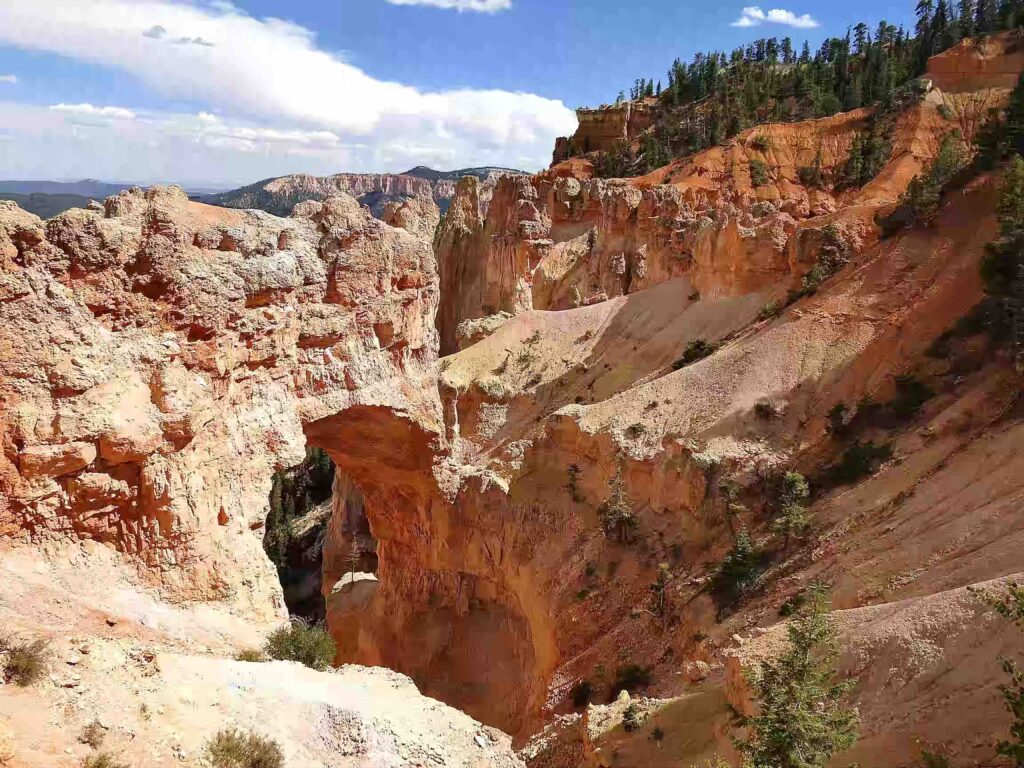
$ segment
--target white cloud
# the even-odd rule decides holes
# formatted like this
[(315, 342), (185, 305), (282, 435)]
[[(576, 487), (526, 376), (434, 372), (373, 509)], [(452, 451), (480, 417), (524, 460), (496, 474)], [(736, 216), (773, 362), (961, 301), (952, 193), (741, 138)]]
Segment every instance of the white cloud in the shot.
[(61, 103), (48, 107), (53, 111), (89, 117), (97, 117), (130, 120), (135, 118), (135, 113), (128, 109), (111, 106), (98, 107), (88, 103), (72, 104)]
[(782, 9), (771, 9), (765, 13), (759, 6), (743, 7), (740, 17), (730, 25), (736, 27), (751, 27), (758, 26), (764, 23), (775, 23), (802, 29), (818, 28), (820, 24), (808, 14), (798, 15), (791, 11)]
[[(336, 154), (332, 170), (401, 170), (395, 165), (422, 158), (449, 157), (451, 165), (510, 164), (524, 157), (532, 158), (531, 169), (547, 165), (555, 137), (573, 132), (576, 116), (562, 102), (528, 93), (469, 89), (427, 92), (395, 82), (378, 80), (317, 45), (314, 33), (289, 21), (253, 18), (226, 1), (204, 4), (154, 0), (3, 0), (0, 4), (0, 42), (27, 49), (40, 50), (125, 71), (170, 100), (200, 105), (234, 122), (292, 137), (319, 135), (333, 134), (347, 150)], [(265, 167), (253, 165), (253, 176), (266, 175)], [(251, 140), (265, 148), (270, 134)], [(472, 0), (477, 4), (499, 4), (508, 0)], [(164, 124), (180, 122), (165, 115)], [(176, 45), (180, 39), (199, 44)], [(409, 154), (416, 147), (422, 155)]]
[(452, 9), (461, 12), (466, 11), (488, 13), (495, 13), (510, 9), (512, 5), (512, 0), (386, 0), (389, 4), (407, 6), (419, 5), (445, 9)]
[(17, 84), (18, 80), (17, 76), (12, 74), (7, 75), (0, 75), (0, 84)]

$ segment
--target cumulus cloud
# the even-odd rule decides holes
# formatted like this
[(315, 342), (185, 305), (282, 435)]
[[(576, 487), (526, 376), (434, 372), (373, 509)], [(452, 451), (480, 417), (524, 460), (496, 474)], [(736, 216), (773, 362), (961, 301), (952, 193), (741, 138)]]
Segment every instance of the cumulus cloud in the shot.
[(0, 75), (0, 84), (17, 84), (18, 80), (17, 76), (12, 74), (8, 74), (6, 75)]
[(109, 106), (98, 107), (88, 103), (72, 104), (60, 103), (49, 107), (52, 111), (91, 117), (99, 117), (130, 120), (135, 118), (135, 113), (128, 109), (119, 107)]
[[(155, 0), (90, 0), (89, 4), (64, 0), (4, 0), (0, 5), (0, 41), (17, 47), (48, 52), (124, 71), (174, 102), (200, 105), (231, 122), (293, 137), (332, 134), (346, 150), (336, 152), (332, 170), (400, 170), (397, 164), (446, 157), (450, 165), (497, 164), (542, 167), (548, 162), (555, 137), (573, 132), (576, 117), (562, 102), (527, 93), (491, 90), (424, 91), (396, 82), (377, 79), (317, 45), (314, 32), (291, 22), (273, 18), (257, 19), (225, 1), (203, 4)], [(150, 115), (138, 127), (162, 128), (182, 122), (175, 117)], [(253, 168), (253, 175), (265, 175), (269, 163)], [(191, 45), (167, 44), (182, 39), (204, 42)], [(495, 5), (508, 0), (471, 0), (475, 3)]]
[(775, 23), (802, 29), (816, 28), (820, 26), (819, 22), (807, 14), (798, 15), (792, 11), (781, 9), (772, 9), (766, 12), (757, 6), (743, 7), (740, 17), (730, 25), (736, 27), (751, 27), (758, 26), (764, 23)]
[(460, 12), (471, 11), (469, 12), (495, 13), (512, 8), (512, 0), (386, 0), (389, 4), (407, 6), (427, 6), (444, 9), (456, 10)]
[[(133, 110), (134, 119), (116, 119), (85, 110), (76, 111), (0, 101), (0, 146), (0, 167), (23, 178), (42, 178), (55, 176), (88, 177), (140, 182), (177, 181), (206, 186), (249, 183), (255, 178), (302, 172), (326, 174), (345, 169), (367, 172), (364, 143), (346, 141), (333, 131), (286, 129), (205, 113), (179, 113)], [(391, 153), (391, 147), (376, 147), (375, 152), (409, 168), (416, 164), (406, 152)]]

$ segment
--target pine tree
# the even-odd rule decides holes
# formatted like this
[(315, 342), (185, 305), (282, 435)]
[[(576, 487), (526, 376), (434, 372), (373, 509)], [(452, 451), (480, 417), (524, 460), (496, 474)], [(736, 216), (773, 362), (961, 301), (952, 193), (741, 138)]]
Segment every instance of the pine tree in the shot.
[(652, 593), (654, 608), (654, 612), (659, 616), (664, 614), (666, 605), (667, 595), (667, 588), (671, 577), (671, 573), (668, 564), (663, 562), (658, 565), (657, 575), (655, 581), (650, 584), (650, 589)]
[(838, 650), (835, 629), (828, 615), (828, 597), (823, 586), (815, 584), (809, 588), (807, 598), (796, 617), (787, 627), (789, 647), (778, 659), (764, 662), (760, 670), (748, 674), (760, 711), (745, 720), (746, 737), (735, 742), (747, 768), (823, 768), (833, 755), (851, 747), (856, 741), (859, 718), (856, 710), (844, 702), (853, 684), (849, 681), (837, 681)]
[(857, 54), (864, 54), (871, 41), (868, 25), (862, 22), (856, 25), (853, 30), (855, 49)]
[(974, 4), (973, 0), (959, 0), (959, 7), (958, 11), (959, 19), (959, 33), (961, 38), (969, 38), (973, 36), (975, 24), (974, 8)]
[(803, 475), (794, 471), (786, 473), (783, 477), (779, 496), (777, 512), (772, 522), (772, 530), (785, 538), (784, 546), (788, 548), (791, 537), (799, 537), (805, 533), (811, 523), (804, 504), (810, 494), (810, 489), (806, 479)]
[(932, 0), (919, 0), (915, 10), (917, 21), (915, 26), (917, 51), (916, 62), (916, 72), (923, 72), (933, 51), (934, 40), (932, 24), (933, 20), (934, 6)]
[(621, 461), (617, 467), (615, 473), (609, 482), (611, 493), (608, 499), (605, 503), (602, 515), (602, 524), (606, 535), (616, 535), (621, 544), (628, 541), (629, 532), (638, 526), (638, 518), (633, 509), (633, 503), (627, 492), (623, 474), (623, 465)]
[(1000, 192), (998, 211), (1001, 233), (1005, 235), (1010, 235), (1019, 230), (1024, 229), (1024, 159), (1017, 153), (1011, 162), (1006, 172)]
[[(1014, 660), (1003, 658), (1001, 665), (1009, 681), (1000, 686), (1005, 708), (1011, 714), (1010, 739), (1000, 741), (996, 748), (997, 754), (1009, 758), (1016, 768), (1024, 768), (1024, 672)], [(1002, 616), (1015, 624), (1019, 629), (1024, 630), (1024, 589), (1018, 583), (1010, 583), (1004, 595), (998, 596), (983, 592), (981, 597)]]
[(996, 0), (977, 0), (975, 11), (975, 18), (974, 29), (976, 34), (983, 35), (988, 34), (994, 31), (996, 26)]
[(716, 574), (715, 581), (716, 589), (728, 599), (737, 599), (750, 589), (756, 581), (760, 570), (761, 555), (755, 548), (747, 529), (743, 527), (737, 535), (733, 546), (723, 559)]
[(998, 207), (1001, 237), (989, 245), (981, 264), (981, 274), (989, 294), (1003, 301), (1013, 298), (1016, 282), (1024, 262), (1024, 159), (1016, 153), (1008, 166), (1000, 191), (1000, 199)]
[(350, 547), (349, 553), (346, 559), (347, 567), (347, 572), (352, 575), (348, 586), (350, 590), (354, 589), (355, 583), (355, 575), (358, 571), (361, 561), (362, 549), (357, 539), (353, 538)]
[(950, 22), (950, 14), (947, 0), (938, 0), (933, 17), (930, 31), (933, 47), (933, 52), (937, 53), (951, 46), (954, 41), (953, 30), (954, 26)]

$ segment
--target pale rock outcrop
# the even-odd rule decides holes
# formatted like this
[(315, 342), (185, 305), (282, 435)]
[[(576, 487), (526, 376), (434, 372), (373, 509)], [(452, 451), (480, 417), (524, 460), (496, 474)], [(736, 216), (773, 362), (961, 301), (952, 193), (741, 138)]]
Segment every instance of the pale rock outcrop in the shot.
[(6, 295), (0, 311), (0, 425), (4, 450), (0, 463), (0, 532), (36, 540), (57, 536), (100, 540), (136, 560), (141, 575), (178, 599), (230, 599), (258, 615), (274, 614), (279, 587), (252, 532), (263, 525), (271, 473), (302, 458), (305, 444), (304, 426), (357, 405), (403, 413), (430, 429), (438, 414), (425, 383), (437, 348), (431, 320), (436, 302), (436, 276), (432, 254), (424, 242), (373, 219), (349, 197), (302, 205), (292, 220), (191, 204), (179, 189), (129, 190), (107, 201), (103, 211), (72, 210), (45, 224), (6, 203), (0, 210), (0, 246)]

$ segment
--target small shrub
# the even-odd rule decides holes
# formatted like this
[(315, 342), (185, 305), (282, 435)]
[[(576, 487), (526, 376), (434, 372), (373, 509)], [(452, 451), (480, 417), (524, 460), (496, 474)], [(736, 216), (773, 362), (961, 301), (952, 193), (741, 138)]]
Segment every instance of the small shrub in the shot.
[(713, 354), (718, 348), (717, 344), (711, 343), (702, 338), (700, 338), (690, 342), (685, 349), (682, 357), (675, 362), (672, 366), (674, 370), (678, 370)]
[(235, 660), (245, 662), (257, 663), (262, 662), (266, 662), (268, 659), (266, 654), (261, 649), (244, 649), (235, 655)]
[(7, 637), (0, 639), (0, 651), (6, 651), (6, 659), (4, 665), (4, 676), (6, 680), (23, 687), (29, 686), (39, 681), (44, 676), (51, 653), (48, 640), (39, 639), (31, 641), (24, 641), (13, 638)]
[(635, 702), (631, 702), (626, 708), (623, 714), (623, 721), (622, 719), (623, 729), (627, 732), (634, 732), (639, 731), (642, 725), (641, 712), (639, 707)]
[(570, 694), (571, 700), (574, 708), (581, 708), (589, 704), (593, 693), (593, 688), (590, 680), (580, 680), (572, 688)]
[(782, 302), (776, 299), (769, 302), (762, 306), (758, 316), (762, 320), (768, 320), (780, 316), (784, 308)]
[(950, 762), (948, 757), (923, 749), (921, 753), (921, 768), (950, 768)]
[(566, 488), (569, 492), (570, 496), (574, 502), (582, 502), (583, 498), (579, 491), (578, 484), (582, 471), (578, 464), (573, 463), (567, 467), (567, 481)]
[(934, 396), (934, 392), (926, 385), (912, 376), (897, 376), (896, 383), (897, 394), (890, 404), (890, 409), (895, 416), (902, 419), (910, 419), (918, 412), (925, 402)]
[(820, 167), (812, 166), (802, 166), (797, 169), (798, 177), (802, 185), (812, 188), (820, 188), (823, 182), (823, 177)]
[(313, 669), (324, 670), (330, 666), (336, 653), (335, 642), (321, 625), (312, 625), (300, 619), (294, 618), (289, 623), (282, 626), (270, 634), (263, 649), (271, 659), (297, 661)]
[(98, 721), (94, 720), (84, 727), (78, 738), (80, 742), (88, 745), (94, 749), (98, 749), (101, 745), (106, 735), (106, 731)]
[(759, 400), (754, 407), (754, 411), (757, 416), (762, 419), (771, 419), (778, 416), (778, 410), (769, 400)]
[(750, 176), (752, 185), (756, 187), (763, 186), (768, 183), (769, 179), (768, 168), (767, 164), (759, 159), (754, 158), (750, 160)]
[(847, 407), (845, 403), (839, 402), (828, 412), (828, 419), (829, 423), (828, 428), (830, 433), (837, 436), (844, 434), (848, 426), (845, 419), (845, 415), (847, 411)]
[(794, 615), (802, 608), (806, 601), (806, 595), (802, 592), (784, 601), (779, 609), (779, 617), (788, 617)]
[(632, 693), (638, 689), (647, 687), (651, 682), (650, 669), (633, 663), (618, 667), (615, 680), (612, 685), (610, 693), (613, 700), (624, 690)]
[(647, 433), (647, 429), (645, 425), (639, 422), (631, 424), (627, 429), (626, 432), (629, 437), (636, 439), (641, 437)]
[(657, 742), (659, 742), (663, 740), (665, 736), (665, 733), (662, 728), (656, 726), (651, 733), (651, 739)]
[(857, 441), (843, 453), (838, 463), (832, 466), (829, 472), (830, 480), (837, 485), (849, 484), (872, 474), (880, 463), (892, 458), (892, 448), (885, 444), (879, 445), (871, 441), (864, 443)]
[(206, 754), (214, 768), (284, 768), (284, 754), (275, 740), (263, 738), (252, 732), (241, 732), (234, 729), (227, 729), (217, 733), (206, 745)]
[(767, 137), (762, 134), (756, 134), (750, 141), (750, 146), (761, 153), (769, 151), (770, 147), (770, 143)]
[(104, 752), (93, 755), (87, 756), (82, 763), (82, 768), (130, 768), (126, 764), (119, 762), (110, 752)]

